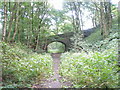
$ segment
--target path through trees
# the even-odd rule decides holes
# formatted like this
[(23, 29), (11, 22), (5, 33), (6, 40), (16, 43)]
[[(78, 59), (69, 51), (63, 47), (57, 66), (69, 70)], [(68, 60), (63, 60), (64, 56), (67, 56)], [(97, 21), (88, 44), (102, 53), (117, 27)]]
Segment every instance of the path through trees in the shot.
[(53, 59), (53, 69), (54, 75), (51, 77), (47, 79), (43, 79), (40, 83), (33, 85), (32, 88), (63, 88), (64, 86), (71, 87), (72, 86), (71, 82), (65, 81), (67, 82), (63, 82), (62, 83), (63, 79), (64, 78), (59, 75), (59, 71), (60, 67), (59, 69), (60, 62), (60, 59), (61, 53), (53, 53), (55, 54), (51, 54), (51, 55)]

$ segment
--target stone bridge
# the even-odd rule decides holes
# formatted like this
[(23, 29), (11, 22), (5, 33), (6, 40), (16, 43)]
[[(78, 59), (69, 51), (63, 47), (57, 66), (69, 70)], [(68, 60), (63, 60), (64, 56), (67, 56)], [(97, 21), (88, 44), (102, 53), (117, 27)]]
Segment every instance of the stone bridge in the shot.
[(68, 51), (71, 45), (71, 40), (69, 39), (73, 36), (73, 32), (70, 32), (68, 33), (55, 35), (48, 37), (47, 42), (45, 45), (44, 49), (46, 50), (44, 51), (48, 51), (47, 48), (50, 43), (55, 42), (59, 42), (65, 45), (65, 51)]
[[(61, 34), (50, 36), (48, 37), (47, 42), (44, 46), (44, 49), (47, 53), (48, 49), (47, 51), (48, 48), (47, 48), (50, 43), (55, 42), (60, 42), (64, 44), (65, 46), (65, 51), (69, 51), (69, 50), (71, 46), (72, 41), (70, 39), (74, 34), (74, 32), (69, 32), (67, 33)], [(85, 39), (86, 36), (87, 37), (96, 30), (97, 27), (95, 27), (90, 29), (84, 30), (82, 31)]]

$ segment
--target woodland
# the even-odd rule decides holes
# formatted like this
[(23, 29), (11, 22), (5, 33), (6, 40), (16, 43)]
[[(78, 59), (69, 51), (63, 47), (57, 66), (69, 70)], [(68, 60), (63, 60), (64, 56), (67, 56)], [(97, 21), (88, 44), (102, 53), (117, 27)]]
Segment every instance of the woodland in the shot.
[[(120, 63), (118, 59), (118, 43), (120, 38), (119, 33), (120, 28), (118, 24), (120, 20), (120, 14), (118, 10), (118, 6), (111, 3), (110, 0), (103, 2), (80, 2), (76, 1), (72, 2), (63, 2), (63, 9), (56, 9), (52, 6), (51, 6), (49, 2), (0, 2), (0, 21), (2, 28), (0, 28), (0, 68), (0, 81), (1, 88), (50, 88), (46, 83), (49, 78), (51, 83), (55, 82), (53, 84), (57, 86), (51, 86), (51, 88), (120, 88), (119, 83), (120, 67)], [(66, 45), (63, 43), (55, 40), (47, 45), (48, 39), (52, 36), (61, 34), (65, 34), (67, 33), (71, 33), (74, 35), (70, 39), (71, 43), (71, 47), (69, 47), (69, 50), (66, 50)], [(85, 29), (85, 25), (91, 24), (91, 29), (89, 28)], [(91, 23), (84, 23), (91, 19)], [(95, 27), (94, 31), (91, 30)], [(87, 36), (83, 33), (86, 32)], [(46, 85), (41, 86), (45, 83)], [(52, 77), (55, 79), (50, 79)], [(59, 78), (56, 76), (60, 76)]]

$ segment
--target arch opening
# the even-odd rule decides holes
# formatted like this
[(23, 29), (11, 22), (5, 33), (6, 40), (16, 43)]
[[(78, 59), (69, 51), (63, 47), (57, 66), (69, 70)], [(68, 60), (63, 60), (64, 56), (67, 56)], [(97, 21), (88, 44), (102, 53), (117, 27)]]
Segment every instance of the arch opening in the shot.
[(47, 46), (47, 52), (50, 53), (64, 53), (66, 50), (66, 46), (63, 42), (56, 41), (49, 43)]

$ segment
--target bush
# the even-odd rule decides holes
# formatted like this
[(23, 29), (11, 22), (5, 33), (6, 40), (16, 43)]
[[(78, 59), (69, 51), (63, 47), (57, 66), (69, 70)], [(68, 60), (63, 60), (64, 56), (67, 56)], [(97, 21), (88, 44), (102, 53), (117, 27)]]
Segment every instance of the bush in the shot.
[[(118, 61), (118, 43), (119, 37), (117, 32), (113, 33), (111, 33), (109, 37), (101, 41), (99, 40), (93, 44), (94, 43), (87, 43), (86, 41), (82, 42), (78, 42), (82, 44), (79, 45), (82, 46), (87, 52), (87, 54), (84, 50), (80, 52), (79, 50), (78, 53), (68, 53), (62, 54), (61, 59), (62, 61), (61, 66), (61, 70), (60, 72), (62, 76), (69, 77), (74, 86), (72, 87), (79, 88), (77, 87), (82, 88), (87, 87), (92, 88), (90, 87), (97, 88), (106, 88), (104, 87), (113, 88), (118, 88), (118, 74), (117, 72), (119, 69), (118, 65), (117, 67)], [(74, 50), (76, 49), (72, 49), (76, 52), (78, 52)]]
[(48, 54), (43, 55), (35, 53), (32, 53), (32, 50), (31, 53), (26, 52), (30, 50), (24, 51), (28, 48), (24, 47), (24, 50), (20, 48), (21, 46), (16, 45), (10, 46), (10, 45), (3, 42), (2, 41), (1, 45), (3, 49), (2, 49), (1, 53), (3, 53), (2, 56), (3, 74), (3, 83), (4, 87), (9, 88), (27, 87), (30, 87), (31, 83), (33, 83), (37, 77), (41, 77), (38, 79), (42, 79), (44, 75), (48, 75), (46, 77), (52, 74), (52, 59), (50, 55)]
[(85, 87), (92, 88), (106, 88), (104, 87), (113, 88), (118, 88), (118, 76), (117, 72), (119, 68), (115, 65), (117, 65), (117, 54), (116, 50), (112, 49), (108, 49), (110, 50), (105, 50), (105, 51), (101, 53), (99, 52), (89, 52), (87, 55), (85, 52), (79, 53), (66, 53), (61, 56), (61, 58), (62, 62), (60, 68), (61, 66), (61, 72), (60, 70), (61, 75), (69, 78), (73, 84), (75, 88), (87, 88)]

